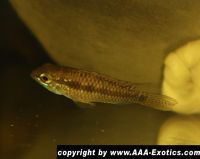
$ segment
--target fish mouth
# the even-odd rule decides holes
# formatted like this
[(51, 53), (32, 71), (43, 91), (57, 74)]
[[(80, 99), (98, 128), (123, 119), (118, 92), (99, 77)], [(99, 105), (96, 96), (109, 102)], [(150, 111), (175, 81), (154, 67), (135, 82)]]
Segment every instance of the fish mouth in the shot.
[(33, 79), (37, 81), (38, 81), (39, 75), (37, 70), (33, 70), (30, 75), (32, 79)]
[(32, 79), (35, 79), (36, 75), (35, 77), (36, 74), (35, 71), (32, 71), (30, 75)]

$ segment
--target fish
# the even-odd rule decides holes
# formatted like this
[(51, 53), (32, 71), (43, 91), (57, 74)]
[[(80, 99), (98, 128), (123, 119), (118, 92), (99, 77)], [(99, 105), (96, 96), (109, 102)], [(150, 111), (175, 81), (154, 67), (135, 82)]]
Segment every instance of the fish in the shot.
[(31, 72), (31, 77), (44, 87), (55, 94), (62, 95), (69, 98), (75, 102), (88, 104), (89, 105), (94, 105), (97, 103), (105, 103), (122, 105), (123, 104), (130, 104), (137, 103), (137, 104), (157, 109), (165, 111), (169, 111), (177, 104), (176, 100), (168, 96), (160, 94), (153, 93), (139, 89), (138, 85), (131, 82), (119, 80), (111, 77), (107, 75), (100, 74), (100, 73), (83, 70), (81, 69), (64, 66), (58, 66), (53, 64), (47, 63), (37, 68)]

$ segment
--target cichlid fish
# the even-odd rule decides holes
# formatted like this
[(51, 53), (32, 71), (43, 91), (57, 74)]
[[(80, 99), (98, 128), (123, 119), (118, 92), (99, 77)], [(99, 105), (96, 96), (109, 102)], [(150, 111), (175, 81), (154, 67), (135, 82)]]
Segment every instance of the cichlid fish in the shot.
[(105, 103), (118, 104), (126, 104), (137, 103), (146, 106), (158, 109), (165, 110), (171, 110), (173, 106), (177, 103), (176, 100), (164, 95), (150, 93), (145, 91), (143, 91), (137, 88), (137, 84), (132, 83), (114, 79), (105, 75), (100, 74), (95, 72), (91, 72), (79, 69), (68, 67), (63, 67), (50, 64), (45, 64), (38, 68), (31, 73), (32, 78), (34, 79), (43, 86), (50, 91), (57, 94), (66, 96), (76, 102), (87, 103), (91, 105), (97, 102)]

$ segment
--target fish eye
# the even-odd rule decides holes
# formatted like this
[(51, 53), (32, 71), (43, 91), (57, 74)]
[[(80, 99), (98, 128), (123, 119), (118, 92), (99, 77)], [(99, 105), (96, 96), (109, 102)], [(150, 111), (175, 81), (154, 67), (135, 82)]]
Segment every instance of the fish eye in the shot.
[(45, 83), (49, 83), (50, 81), (48, 77), (44, 74), (41, 74), (40, 77), (41, 81)]

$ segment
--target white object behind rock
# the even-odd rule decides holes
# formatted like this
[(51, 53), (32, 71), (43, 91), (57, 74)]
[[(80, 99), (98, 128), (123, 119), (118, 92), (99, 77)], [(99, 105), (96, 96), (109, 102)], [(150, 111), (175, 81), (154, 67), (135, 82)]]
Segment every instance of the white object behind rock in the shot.
[(164, 78), (162, 92), (163, 90), (163, 94), (165, 94), (174, 98), (178, 101), (178, 103), (173, 109), (173, 111), (180, 113), (187, 114), (200, 113), (200, 40), (196, 40), (198, 41), (194, 41), (190, 42), (182, 47), (173, 52), (169, 54), (165, 61)]

